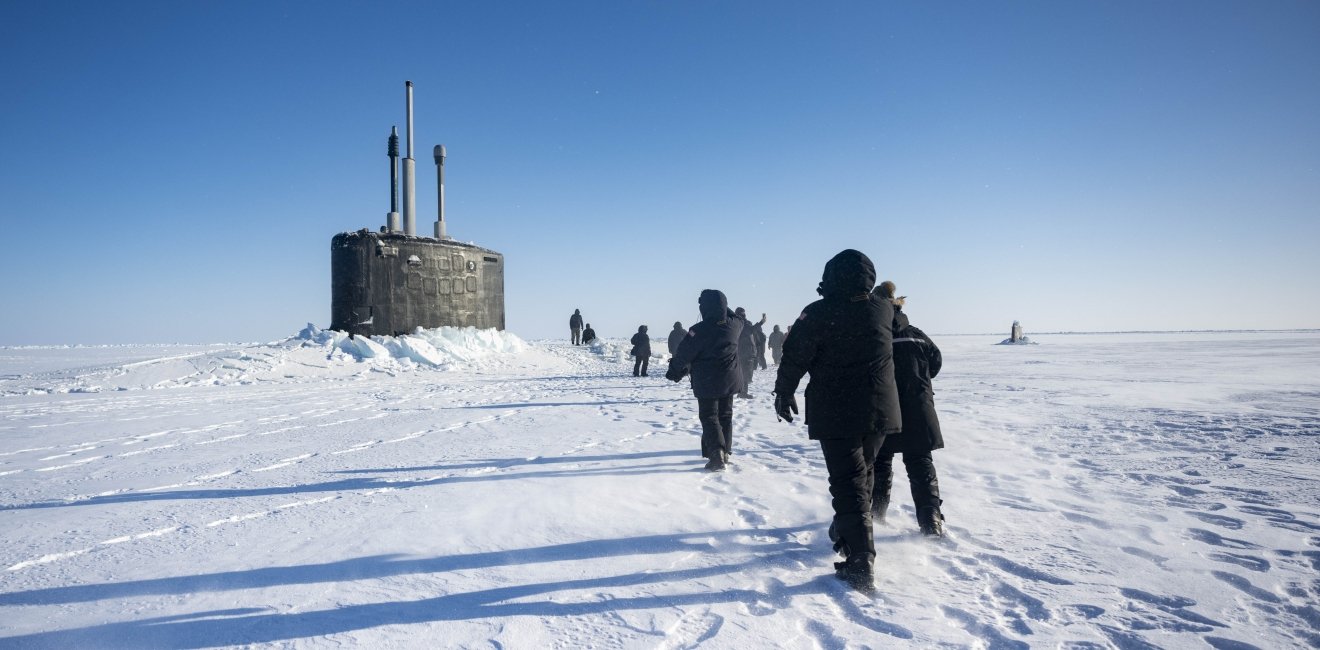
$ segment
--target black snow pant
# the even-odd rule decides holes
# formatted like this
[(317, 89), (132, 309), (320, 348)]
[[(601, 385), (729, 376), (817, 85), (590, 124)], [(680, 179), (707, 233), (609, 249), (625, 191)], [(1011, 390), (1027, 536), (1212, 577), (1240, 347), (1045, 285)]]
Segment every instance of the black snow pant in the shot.
[(765, 360), (765, 353), (764, 349), (758, 349), (755, 360), (758, 367), (762, 370), (767, 370), (767, 364)]
[(577, 328), (571, 328), (571, 339), (573, 345), (581, 345), (581, 334), (582, 330)]
[(871, 496), (875, 458), (885, 436), (881, 434), (872, 434), (861, 437), (819, 440), (829, 475), (829, 486), (834, 514), (833, 524), (838, 540), (835, 548), (848, 556), (855, 554), (868, 554), (874, 559), (875, 551), (872, 527)]
[(702, 456), (708, 459), (718, 458), (720, 452), (731, 453), (732, 443), (732, 427), (733, 395), (720, 398), (698, 398), (698, 413), (702, 428)]
[(647, 371), (649, 364), (649, 355), (645, 356), (637, 356), (635, 362), (633, 372), (633, 376), (648, 376)]
[[(902, 452), (903, 460), (909, 482), (914, 505), (919, 513), (923, 507), (939, 508), (942, 503), (939, 491), (938, 479), (931, 451), (921, 452)], [(882, 516), (890, 501), (893, 475), (893, 452), (879, 452), (875, 463), (873, 497), (873, 510)]]
[(753, 376), (756, 366), (756, 360), (752, 356), (744, 359), (740, 359), (741, 371), (743, 383), (743, 388), (742, 393), (749, 394)]

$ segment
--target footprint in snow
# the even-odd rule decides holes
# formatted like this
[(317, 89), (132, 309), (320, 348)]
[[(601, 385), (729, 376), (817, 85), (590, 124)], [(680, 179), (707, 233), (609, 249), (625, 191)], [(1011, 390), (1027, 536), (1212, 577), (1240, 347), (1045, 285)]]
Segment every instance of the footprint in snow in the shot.
[(1187, 511), (1188, 514), (1206, 523), (1219, 526), (1227, 529), (1238, 530), (1244, 526), (1244, 522), (1240, 519), (1222, 515), (1218, 515), (1195, 511)]
[(1264, 558), (1230, 553), (1212, 553), (1206, 556), (1215, 561), (1232, 564), (1257, 572), (1267, 572), (1271, 567), (1270, 562)]

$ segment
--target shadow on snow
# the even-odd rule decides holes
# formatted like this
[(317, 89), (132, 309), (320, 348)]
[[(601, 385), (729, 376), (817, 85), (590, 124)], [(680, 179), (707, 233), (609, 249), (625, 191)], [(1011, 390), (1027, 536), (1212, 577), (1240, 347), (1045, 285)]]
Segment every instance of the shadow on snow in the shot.
[[(798, 554), (815, 550), (792, 539), (793, 534), (821, 527), (814, 524), (799, 527), (670, 534), (578, 542), (525, 549), (417, 559), (396, 555), (380, 555), (328, 563), (258, 569), (127, 582), (50, 588), (0, 595), (0, 606), (61, 604), (101, 600), (252, 589), (372, 579), (470, 569), (643, 554), (663, 554), (711, 550), (711, 540), (716, 540), (714, 558), (738, 551), (753, 555), (745, 561), (672, 571), (644, 572), (485, 589), (412, 601), (356, 604), (309, 612), (279, 613), (266, 608), (235, 608), (37, 633), (0, 639), (0, 645), (34, 648), (100, 647), (109, 648), (197, 648), (224, 645), (266, 643), (348, 632), (381, 626), (519, 616), (582, 616), (629, 610), (663, 609), (723, 603), (763, 604), (789, 609), (793, 597), (835, 592), (847, 618), (872, 630), (904, 639), (912, 639), (910, 630), (874, 617), (853, 603), (845, 588), (832, 577), (822, 576), (791, 586), (770, 578), (759, 588), (602, 598), (585, 602), (556, 602), (544, 596), (555, 592), (679, 584), (724, 575), (752, 574), (767, 566), (797, 567)], [(751, 544), (738, 539), (750, 535), (781, 540)]]
[[(593, 476), (632, 476), (692, 470), (701, 466), (692, 462), (655, 463), (631, 468), (605, 467), (499, 473), (480, 473), (444, 476), (407, 480), (388, 480), (377, 477), (349, 478), (319, 483), (251, 488), (159, 491), (97, 496), (74, 501), (62, 500), (0, 506), (0, 511), (180, 500), (224, 499), (347, 491), (390, 489), (407, 489), (416, 487), (462, 483), (535, 478), (567, 478)], [(500, 459), (460, 465), (355, 471), (400, 472), (487, 468), (505, 468), (566, 462), (614, 461), (672, 456), (699, 456), (699, 451), (667, 451), (603, 456), (520, 459)]]

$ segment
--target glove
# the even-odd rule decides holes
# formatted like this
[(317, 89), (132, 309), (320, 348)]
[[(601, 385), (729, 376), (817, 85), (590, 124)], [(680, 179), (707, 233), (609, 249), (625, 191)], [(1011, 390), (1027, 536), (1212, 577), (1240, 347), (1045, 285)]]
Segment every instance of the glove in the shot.
[(679, 382), (686, 376), (686, 372), (678, 368), (672, 366), (665, 372), (665, 378), (673, 382)]
[(794, 414), (798, 413), (798, 407), (794, 395), (790, 394), (776, 394), (774, 407), (777, 417), (792, 423)]

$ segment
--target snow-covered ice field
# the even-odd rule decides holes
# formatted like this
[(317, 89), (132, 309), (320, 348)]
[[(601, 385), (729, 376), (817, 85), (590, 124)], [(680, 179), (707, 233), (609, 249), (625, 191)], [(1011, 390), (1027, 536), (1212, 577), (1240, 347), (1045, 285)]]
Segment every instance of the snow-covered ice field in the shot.
[(660, 360), (649, 378), (634, 379), (615, 344), (587, 348), (459, 331), (359, 348), (316, 332), (271, 345), (0, 348), (0, 648), (184, 648), (255, 644), (285, 647), (639, 648), (1052, 647), (1085, 648), (1320, 648), (1320, 332), (1208, 333), (1032, 336), (1037, 346), (996, 346), (1001, 336), (936, 337), (946, 359), (935, 399), (949, 447), (936, 453), (950, 537), (934, 541), (919, 536), (900, 468), (889, 522), (876, 526), (878, 598), (852, 593), (832, 576), (825, 469), (802, 424), (777, 423), (771, 408), (772, 368), (755, 376), (752, 401), (737, 401), (731, 470), (703, 473), (694, 400), (686, 386), (665, 382)]

